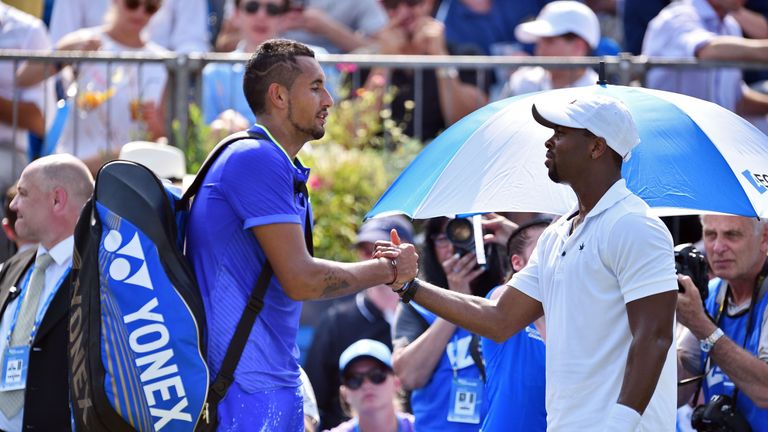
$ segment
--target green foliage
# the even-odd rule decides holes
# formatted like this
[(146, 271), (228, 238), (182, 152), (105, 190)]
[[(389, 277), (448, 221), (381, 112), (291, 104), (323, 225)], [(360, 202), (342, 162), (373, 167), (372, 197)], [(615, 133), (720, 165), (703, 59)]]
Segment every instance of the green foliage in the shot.
[[(350, 98), (348, 88), (340, 89), (339, 103), (331, 109), (326, 126), (326, 134), (321, 140), (308, 144), (299, 154), (312, 170), (309, 182), (315, 222), (314, 238), (317, 257), (342, 261), (357, 261), (357, 256), (352, 246), (355, 240), (357, 229), (367, 213), (386, 189), (422, 148), (420, 141), (404, 135), (402, 126), (391, 119), (391, 110), (379, 108), (379, 100), (375, 92), (362, 89), (355, 90), (355, 98)], [(382, 95), (383, 106), (387, 106), (394, 97), (395, 90), (390, 90)]]
[(176, 145), (184, 150), (186, 158), (187, 173), (196, 173), (209, 153), (217, 143), (218, 139), (212, 136), (211, 128), (205, 123), (201, 109), (195, 104), (190, 104), (188, 112), (189, 116), (189, 120), (186, 137), (181, 136), (178, 120), (174, 119), (172, 123), (172, 128), (176, 142)]
[(355, 240), (357, 228), (362, 222), (364, 216), (372, 207), (387, 187), (401, 171), (401, 167), (407, 164), (419, 148), (418, 143), (413, 142), (410, 148), (400, 148), (395, 151), (385, 151), (367, 148), (345, 148), (342, 144), (335, 142), (322, 142), (306, 147), (302, 152), (302, 159), (312, 169), (309, 184), (315, 223), (314, 237), (317, 257), (343, 261), (357, 261), (356, 253), (351, 247)]

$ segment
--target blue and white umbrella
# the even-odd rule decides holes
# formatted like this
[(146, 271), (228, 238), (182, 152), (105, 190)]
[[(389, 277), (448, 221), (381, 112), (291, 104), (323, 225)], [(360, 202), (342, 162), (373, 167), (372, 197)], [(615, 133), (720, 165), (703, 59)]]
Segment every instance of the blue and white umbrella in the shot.
[(547, 174), (544, 143), (553, 131), (535, 122), (531, 114), (532, 104), (546, 98), (565, 98), (585, 93), (598, 93), (622, 100), (629, 108), (637, 125), (641, 142), (633, 151), (631, 159), (623, 164), (622, 174), (630, 189), (646, 201), (658, 215), (713, 213), (768, 217), (768, 137), (739, 116), (715, 104), (675, 93), (635, 87), (597, 85), (522, 95), (492, 103), (472, 113), (446, 130), (424, 149), (390, 186), (366, 217), (401, 213), (417, 219), (501, 211), (527, 211), (564, 214), (576, 204), (576, 197), (568, 186), (552, 183)]

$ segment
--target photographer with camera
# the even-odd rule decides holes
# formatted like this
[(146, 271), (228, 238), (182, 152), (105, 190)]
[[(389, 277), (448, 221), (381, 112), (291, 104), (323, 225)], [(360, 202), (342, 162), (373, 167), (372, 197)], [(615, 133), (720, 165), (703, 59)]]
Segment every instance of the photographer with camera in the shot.
[[(484, 366), (481, 354), (479, 337), (464, 329), (438, 317), (415, 303), (399, 304), (396, 314), (392, 337), (393, 347), (393, 367), (404, 388), (412, 391), (410, 400), (416, 428), (419, 432), (478, 431), (488, 406), (482, 394), (484, 386)], [(474, 248), (460, 242), (454, 244), (455, 235), (449, 236), (449, 224), (457, 220), (461, 231), (467, 227), (460, 220), (441, 217), (426, 221), (422, 258), (422, 278), (437, 286), (444, 287), (451, 291), (478, 296), (485, 296), (490, 289), (502, 283), (504, 275), (500, 253), (488, 253), (487, 269), (478, 266)], [(459, 401), (463, 393), (465, 402)], [(473, 238), (469, 234), (462, 237)], [(494, 243), (492, 249), (499, 247)]]
[(712, 272), (716, 277), (709, 282), (709, 296), (703, 303), (699, 291), (689, 276), (678, 276), (682, 289), (678, 296), (677, 318), (687, 329), (680, 340), (678, 350), (678, 373), (683, 380), (703, 373), (703, 379), (699, 385), (690, 384), (679, 386), (679, 405), (686, 403), (700, 386), (707, 404), (697, 407), (692, 417), (692, 424), (698, 431), (747, 431), (768, 432), (768, 299), (766, 295), (768, 268), (766, 257), (768, 250), (768, 232), (765, 221), (735, 216), (706, 215), (701, 217), (703, 237), (707, 259)]

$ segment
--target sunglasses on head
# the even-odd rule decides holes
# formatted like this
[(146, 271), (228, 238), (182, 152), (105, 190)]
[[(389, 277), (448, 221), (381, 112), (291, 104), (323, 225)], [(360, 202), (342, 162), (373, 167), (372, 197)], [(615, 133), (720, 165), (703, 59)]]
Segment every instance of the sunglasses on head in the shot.
[(360, 388), (366, 378), (373, 384), (378, 385), (385, 381), (389, 372), (379, 368), (374, 368), (366, 372), (360, 373), (351, 373), (344, 376), (344, 385), (351, 390), (356, 390)]
[(144, 11), (149, 15), (156, 13), (160, 7), (160, 2), (156, 1), (144, 0), (143, 2), (139, 0), (125, 0), (125, 7), (129, 10), (135, 10), (139, 8), (143, 3), (144, 7)]
[(276, 16), (284, 14), (286, 10), (282, 5), (274, 3), (261, 3), (257, 1), (251, 1), (243, 4), (242, 8), (245, 13), (250, 15), (255, 14), (263, 7), (265, 8), (265, 11), (268, 16)]
[(424, 0), (382, 0), (382, 3), (386, 9), (394, 9), (398, 7), (402, 2), (409, 6), (413, 7), (421, 4)]

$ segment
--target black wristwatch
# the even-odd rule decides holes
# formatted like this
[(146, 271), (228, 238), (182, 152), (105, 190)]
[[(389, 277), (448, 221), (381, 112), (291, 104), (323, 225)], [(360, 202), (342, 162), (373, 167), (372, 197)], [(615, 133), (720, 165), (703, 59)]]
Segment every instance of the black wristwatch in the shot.
[(401, 289), (399, 293), (402, 302), (406, 304), (412, 300), (416, 293), (420, 285), (418, 280), (414, 278), (406, 283)]

